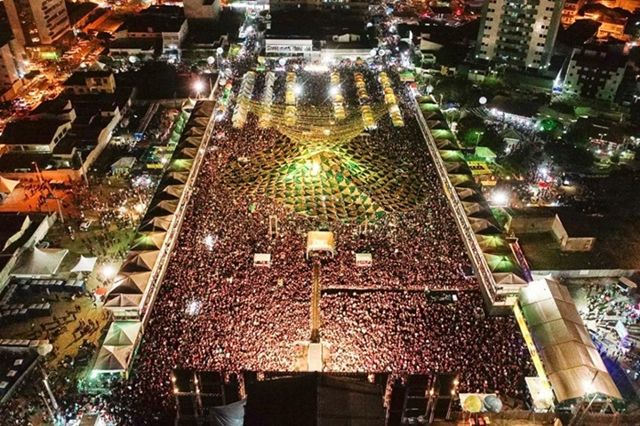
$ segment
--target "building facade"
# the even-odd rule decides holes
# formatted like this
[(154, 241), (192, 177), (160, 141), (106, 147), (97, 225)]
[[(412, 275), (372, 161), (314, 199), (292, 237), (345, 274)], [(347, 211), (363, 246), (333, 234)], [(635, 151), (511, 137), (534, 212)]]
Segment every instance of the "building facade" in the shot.
[(0, 47), (0, 97), (3, 101), (13, 99), (17, 90), (22, 86), (22, 79), (25, 73), (25, 65), (26, 55), (22, 46), (15, 39), (11, 39), (4, 42)]
[(27, 46), (50, 45), (67, 33), (70, 29), (70, 23), (64, 0), (5, 0), (4, 3), (11, 29), (16, 40), (23, 45)]
[(185, 16), (189, 19), (207, 19), (212, 20), (218, 18), (220, 11), (220, 0), (184, 0), (183, 3)]
[(610, 102), (614, 101), (620, 85), (623, 80), (627, 66), (626, 57), (617, 52), (608, 50), (603, 47), (586, 47), (574, 49), (563, 82), (563, 93)]
[(340, 10), (360, 13), (368, 10), (370, 4), (370, 0), (271, 0), (269, 3), (270, 9), (276, 11), (280, 10), (293, 9), (322, 10)]
[(567, 0), (562, 11), (561, 22), (563, 26), (567, 27), (571, 25), (575, 22), (577, 17), (580, 10), (585, 4), (585, 0)]
[(477, 58), (501, 63), (513, 68), (524, 69), (546, 69), (551, 59), (564, 4), (564, 0), (523, 0), (519, 1), (509, 0), (490, 0), (484, 5), (478, 39)]

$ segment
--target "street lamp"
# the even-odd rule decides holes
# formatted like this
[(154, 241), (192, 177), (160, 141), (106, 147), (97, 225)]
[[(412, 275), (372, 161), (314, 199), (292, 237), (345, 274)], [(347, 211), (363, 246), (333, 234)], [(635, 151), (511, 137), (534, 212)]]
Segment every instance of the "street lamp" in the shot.
[(196, 80), (193, 84), (193, 90), (194, 90), (196, 94), (196, 98), (199, 98), (201, 93), (205, 90), (205, 85), (203, 81), (201, 80)]
[(487, 102), (488, 101), (486, 97), (485, 96), (481, 96), (479, 99), (479, 104), (481, 105), (485, 105)]

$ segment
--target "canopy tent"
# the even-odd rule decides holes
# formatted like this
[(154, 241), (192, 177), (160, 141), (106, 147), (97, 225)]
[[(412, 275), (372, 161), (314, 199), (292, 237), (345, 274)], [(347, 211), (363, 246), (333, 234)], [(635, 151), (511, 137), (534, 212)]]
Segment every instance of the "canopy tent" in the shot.
[(133, 273), (121, 273), (115, 278), (114, 282), (107, 295), (122, 294), (143, 294), (149, 282), (151, 274), (150, 272), (135, 272)]
[(196, 157), (198, 152), (198, 148), (194, 147), (185, 147), (181, 149), (176, 153), (174, 158), (183, 159), (192, 159)]
[(71, 272), (87, 272), (91, 273), (94, 269), (97, 261), (97, 257), (86, 257), (81, 255), (80, 259), (77, 263), (71, 270)]
[(188, 179), (188, 173), (180, 172), (172, 172), (165, 175), (166, 176), (162, 179), (162, 183), (171, 185), (176, 184), (185, 184)]
[(515, 294), (521, 288), (527, 285), (529, 283), (523, 278), (518, 274), (511, 272), (497, 272), (492, 274), (497, 287), (503, 291), (507, 291)]
[(559, 402), (580, 398), (593, 393), (621, 399), (621, 395), (607, 370), (594, 345), (571, 296), (567, 288), (550, 278), (544, 278), (533, 282), (520, 290), (520, 305), (528, 327), (540, 355), (545, 372)]
[(335, 255), (335, 238), (333, 232), (323, 231), (312, 231), (307, 233), (307, 237), (306, 254), (308, 258), (309, 253), (316, 251), (325, 251)]
[(454, 187), (465, 186), (465, 187), (474, 186), (475, 182), (470, 174), (448, 174), (449, 179), (451, 183)]
[(18, 265), (12, 273), (14, 275), (52, 275), (57, 272), (62, 262), (68, 253), (68, 249), (40, 249), (35, 247), (22, 256)]
[(171, 225), (172, 221), (174, 217), (173, 215), (167, 215), (165, 216), (158, 216), (151, 219), (142, 224), (139, 229), (142, 231), (152, 231), (161, 230), (168, 231)]
[(142, 251), (147, 250), (157, 250), (161, 248), (165, 238), (166, 232), (155, 231), (153, 232), (147, 232), (139, 233), (138, 237), (135, 239), (133, 244), (131, 248), (133, 250), (138, 250)]
[(489, 219), (469, 217), (468, 219), (472, 229), (476, 234), (481, 233), (490, 234), (495, 233), (499, 233), (500, 231), (497, 226), (493, 224)]
[(111, 170), (112, 174), (122, 174), (128, 172), (132, 168), (136, 161), (136, 157), (120, 157), (116, 162), (111, 165)]
[(466, 173), (470, 172), (465, 162), (459, 161), (453, 161), (451, 162), (447, 162), (445, 163), (445, 167), (447, 171), (447, 173)]
[(472, 216), (485, 210), (484, 206), (482, 204), (475, 202), (468, 202), (462, 201), (462, 205), (466, 215), (468, 216)]
[(100, 348), (93, 370), (97, 372), (112, 373), (124, 372), (127, 370), (130, 358), (133, 351), (133, 346), (113, 346), (105, 345)]
[(483, 252), (490, 252), (503, 251), (508, 248), (507, 242), (503, 236), (499, 235), (486, 235), (476, 234), (476, 239), (479, 245)]
[(19, 185), (20, 181), (18, 180), (14, 180), (10, 179), (0, 176), (0, 193), (7, 194), (9, 194)]
[(508, 255), (497, 255), (493, 254), (483, 253), (491, 272), (514, 272), (519, 270), (519, 267), (512, 257)]
[(464, 200), (475, 196), (479, 194), (478, 193), (475, 189), (469, 188), (460, 187), (456, 187), (455, 189), (458, 196), (461, 200)]
[(162, 189), (161, 193), (163, 196), (170, 197), (175, 199), (179, 199), (184, 191), (185, 185), (181, 184), (177, 185), (169, 185)]
[(202, 142), (202, 137), (200, 136), (191, 136), (184, 138), (180, 143), (181, 146), (184, 146), (199, 147)]
[(458, 148), (455, 143), (448, 139), (436, 139), (435, 142), (438, 149), (446, 149), (444, 150), (451, 149), (456, 149)]
[(111, 324), (102, 346), (135, 346), (141, 331), (142, 323), (139, 321), (113, 321)]
[(174, 200), (165, 200), (159, 202), (149, 209), (147, 216), (153, 217), (154, 216), (161, 216), (175, 213), (178, 205), (178, 201)]
[(159, 255), (159, 250), (153, 250), (147, 251), (130, 252), (122, 267), (121, 266), (121, 271), (127, 272), (142, 271), (151, 271), (155, 264)]
[(139, 307), (142, 301), (143, 296), (138, 294), (113, 294), (107, 298), (107, 300), (104, 305), (106, 309), (115, 310), (127, 310), (131, 308), (135, 308)]

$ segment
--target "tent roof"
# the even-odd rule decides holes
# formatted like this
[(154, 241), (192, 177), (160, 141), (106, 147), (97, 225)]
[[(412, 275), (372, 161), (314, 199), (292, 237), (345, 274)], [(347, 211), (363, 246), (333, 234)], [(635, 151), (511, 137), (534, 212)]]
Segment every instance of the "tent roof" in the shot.
[(115, 278), (114, 282), (107, 295), (118, 294), (143, 294), (148, 284), (151, 274), (150, 272), (135, 272), (133, 273), (121, 273)]
[(59, 268), (61, 263), (68, 253), (68, 249), (40, 249), (35, 247), (24, 254), (19, 265), (12, 273), (16, 275), (51, 275), (56, 273)]
[(468, 202), (462, 201), (462, 203), (465, 213), (467, 216), (471, 216), (484, 210), (484, 208), (480, 203), (474, 202)]
[(145, 222), (140, 228), (140, 230), (145, 231), (154, 231), (159, 229), (162, 230), (167, 231), (171, 225), (171, 223), (174, 217), (173, 215), (167, 215), (165, 216), (158, 216), (151, 219)]
[(94, 269), (97, 261), (97, 257), (86, 257), (81, 255), (80, 259), (77, 263), (71, 270), (71, 272), (92, 272)]
[(496, 233), (500, 231), (489, 219), (469, 217), (468, 219), (472, 229), (473, 229), (474, 233), (479, 233), (487, 231)]
[(101, 347), (94, 365), (94, 370), (106, 372), (121, 372), (126, 371), (133, 348), (130, 346), (113, 346), (105, 345)]
[(528, 326), (544, 365), (545, 370), (559, 402), (575, 399), (594, 392), (616, 398), (622, 398), (597, 351), (566, 287), (549, 278), (544, 278), (533, 282), (520, 290), (520, 304)]
[(488, 235), (476, 234), (476, 238), (481, 249), (485, 252), (490, 252), (499, 251), (503, 250), (507, 248), (507, 243), (503, 236), (499, 235)]
[(121, 269), (121, 270), (126, 271), (151, 271), (155, 264), (159, 255), (159, 250), (152, 250), (146, 251), (130, 252)]
[(149, 211), (148, 215), (155, 216), (160, 216), (168, 214), (172, 214), (176, 211), (178, 203), (177, 200), (163, 200), (154, 205)]
[(461, 187), (456, 187), (455, 189), (458, 196), (461, 200), (463, 200), (474, 196), (478, 194), (479, 193), (475, 190), (471, 188)]
[(139, 306), (142, 300), (142, 295), (136, 294), (113, 294), (108, 297), (104, 305), (107, 309), (128, 308), (135, 308)]
[(177, 184), (175, 185), (169, 185), (162, 189), (162, 194), (166, 194), (176, 199), (179, 199), (182, 194), (184, 190), (185, 186), (184, 184)]
[(139, 321), (116, 321), (112, 322), (102, 346), (133, 346), (137, 340), (141, 329), (142, 323)]
[(499, 272), (505, 273), (517, 271), (519, 268), (516, 261), (512, 257), (508, 255), (498, 255), (486, 253), (482, 253), (489, 267), (492, 272), (501, 273)]
[(188, 179), (188, 173), (182, 172), (173, 172), (169, 173), (162, 179), (163, 183), (165, 182), (171, 184), (185, 183)]
[(0, 176), (0, 193), (3, 193), (10, 194), (20, 182), (19, 180), (14, 180), (10, 179)]
[(510, 272), (508, 273), (498, 273), (492, 274), (497, 284), (518, 285), (527, 284), (527, 281), (518, 275)]
[(164, 241), (167, 232), (155, 231), (152, 232), (145, 232), (139, 233), (138, 237), (135, 240), (131, 248), (134, 250), (143, 250), (160, 249)]

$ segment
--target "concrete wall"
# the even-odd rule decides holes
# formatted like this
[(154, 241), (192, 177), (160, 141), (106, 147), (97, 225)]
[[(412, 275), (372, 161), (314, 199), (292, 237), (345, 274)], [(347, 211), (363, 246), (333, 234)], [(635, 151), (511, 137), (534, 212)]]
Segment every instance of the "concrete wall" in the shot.
[(516, 234), (541, 233), (551, 232), (559, 243), (561, 251), (573, 252), (588, 251), (592, 250), (596, 240), (596, 237), (571, 237), (566, 230), (559, 216), (556, 215), (552, 217), (514, 217), (510, 223), (509, 230)]

